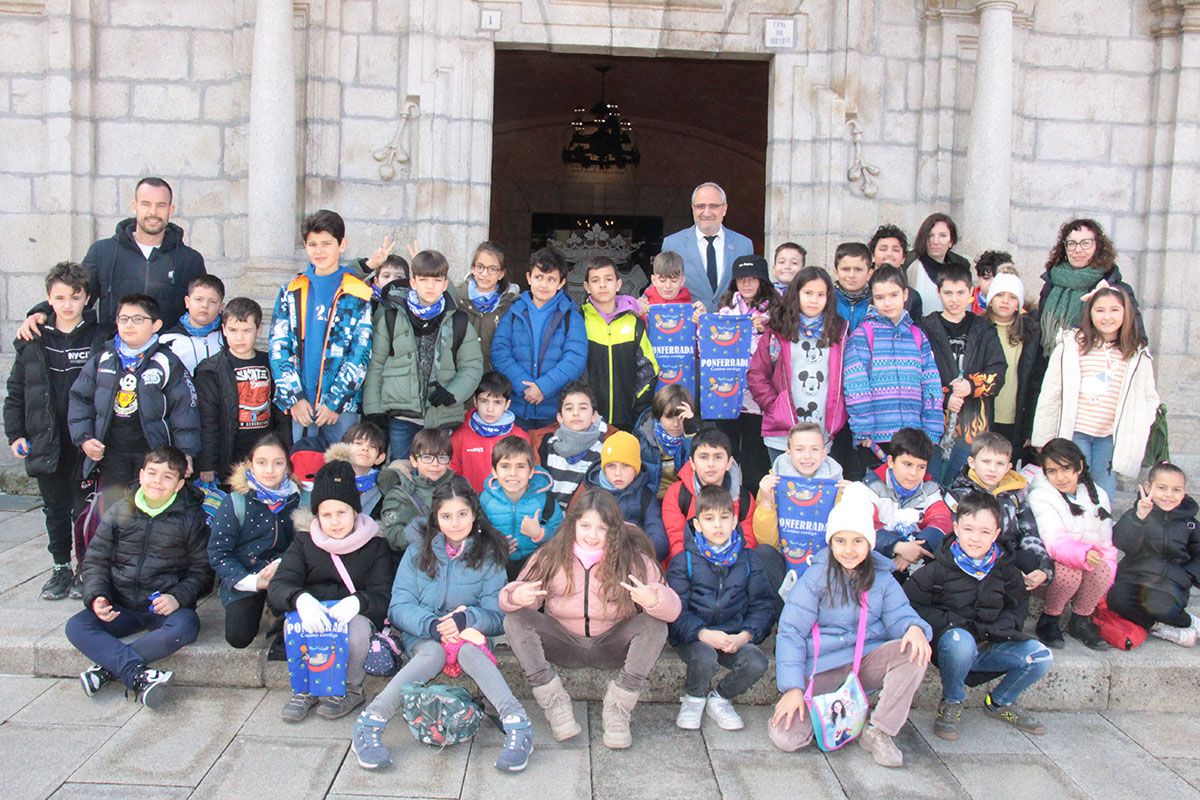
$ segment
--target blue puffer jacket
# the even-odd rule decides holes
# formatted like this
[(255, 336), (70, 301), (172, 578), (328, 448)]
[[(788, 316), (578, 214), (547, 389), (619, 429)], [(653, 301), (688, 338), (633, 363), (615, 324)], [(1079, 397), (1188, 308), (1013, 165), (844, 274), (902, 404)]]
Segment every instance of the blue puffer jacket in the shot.
[[(418, 561), (423, 548), (419, 541), (411, 542), (405, 551), (394, 580), (389, 608), (389, 621), (402, 630), (404, 646), (409, 654), (419, 640), (430, 638), (429, 631), (431, 622), (453, 611), (460, 606), (466, 606), (467, 625), (490, 637), (502, 634), (504, 613), (499, 608), (498, 597), (508, 578), (503, 564), (488, 562), (478, 568), (469, 568), (462, 564), (466, 551), (452, 562), (446, 554), (445, 537), (439, 533), (432, 540), (432, 549), (438, 563), (436, 577), (431, 577), (419, 568)], [(464, 547), (470, 548), (474, 544), (469, 540)]]
[[(525, 493), (517, 503), (511, 502), (494, 475), (488, 475), (480, 500), (481, 507), (491, 523), (506, 538), (517, 541), (517, 547), (510, 555), (510, 560), (519, 561), (531, 555), (541, 544), (545, 544), (557, 531), (563, 519), (563, 512), (550, 491), (552, 480), (548, 472), (538, 466), (534, 471)], [(520, 532), (524, 517), (534, 517), (544, 527), (544, 536), (540, 542), (535, 542)]]
[[(559, 393), (566, 384), (584, 374), (587, 361), (588, 343), (584, 320), (578, 308), (561, 290), (548, 304), (548, 314), (540, 341), (535, 343), (531, 315), (534, 309), (530, 292), (523, 292), (500, 320), (491, 344), (492, 367), (507, 376), (513, 385), (512, 410), (518, 419), (550, 422), (556, 417)], [(535, 382), (543, 394), (543, 401), (535, 405), (524, 400), (524, 381)]]
[(666, 581), (682, 600), (681, 615), (668, 626), (671, 644), (686, 644), (696, 641), (702, 628), (733, 634), (749, 630), (755, 643), (761, 643), (770, 632), (775, 620), (773, 592), (763, 573), (761, 565), (754, 551), (743, 546), (735, 563), (727, 567), (713, 564), (701, 555), (694, 539), (694, 529), (689, 523), (685, 539), (685, 550), (670, 560)]
[[(604, 490), (617, 499), (624, 519), (642, 529), (650, 539), (656, 552), (656, 559), (661, 562), (667, 557), (669, 545), (662, 519), (661, 503), (657, 497), (657, 481), (651, 482), (648, 473), (644, 467), (629, 485), (621, 490)], [(586, 487), (600, 488), (600, 476), (603, 469), (598, 463), (590, 468), (579, 491)]]
[[(820, 625), (821, 647), (816, 663), (816, 672), (820, 673), (852, 663), (855, 649), (860, 606), (857, 602), (833, 607), (825, 595), (826, 576), (831, 552), (825, 549), (814, 557), (812, 564), (795, 584), (789, 594), (779, 622), (775, 650), (777, 687), (781, 692), (806, 687), (813, 670), (813, 649), (812, 630), (814, 623)], [(868, 612), (864, 656), (886, 642), (902, 638), (910, 626), (917, 625), (930, 639), (933, 629), (912, 608), (903, 590), (891, 574), (894, 564), (891, 560), (872, 550), (876, 578), (868, 594)]]

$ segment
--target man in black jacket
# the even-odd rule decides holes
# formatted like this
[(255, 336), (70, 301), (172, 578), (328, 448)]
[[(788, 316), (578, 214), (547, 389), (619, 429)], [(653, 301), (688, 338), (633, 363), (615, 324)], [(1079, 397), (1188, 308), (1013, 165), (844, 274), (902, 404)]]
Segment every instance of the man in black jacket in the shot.
[[(154, 449), (145, 456), (136, 493), (120, 500), (106, 512), (85, 556), (83, 587), (84, 609), (67, 622), (66, 635), (72, 644), (95, 663), (80, 675), (83, 690), (89, 697), (110, 681), (119, 679), (149, 708), (160, 704), (173, 674), (149, 666), (197, 639), (200, 623), (194, 606), (213, 587), (214, 575), (207, 558), (208, 529), (196, 490), (185, 486), (186, 461), (182, 453), (170, 446)], [(145, 629), (147, 633), (127, 645), (120, 639)]]
[[(88, 293), (99, 323), (109, 334), (114, 330), (119, 298), (139, 292), (154, 297), (160, 308), (165, 330), (175, 326), (185, 311), (184, 301), (191, 279), (206, 272), (203, 255), (183, 243), (183, 230), (169, 220), (175, 210), (172, 188), (164, 179), (146, 176), (137, 183), (132, 206), (135, 216), (119, 222), (113, 236), (93, 242), (82, 261), (91, 275)], [(38, 326), (45, 323), (51, 309), (45, 302), (32, 309), (17, 333), (18, 339), (29, 340), (39, 335)]]

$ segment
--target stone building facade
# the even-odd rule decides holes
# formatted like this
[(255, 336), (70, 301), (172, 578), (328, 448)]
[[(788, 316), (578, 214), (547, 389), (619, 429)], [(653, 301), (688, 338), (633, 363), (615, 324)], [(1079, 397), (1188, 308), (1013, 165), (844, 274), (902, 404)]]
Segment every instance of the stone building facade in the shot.
[(1144, 305), (1177, 452), (1200, 458), (1195, 390), (1200, 388), (1200, 300), (1190, 262), (1200, 250), (1200, 0), (428, 0), (0, 0), (0, 282), (7, 300), (0, 321), (4, 342), (41, 288), (47, 266), (82, 252), (126, 214), (137, 177), (159, 173), (176, 186), (177, 220), (213, 270), (264, 302), (298, 259), (296, 220), (306, 211), (331, 206), (347, 217), (352, 249), (362, 252), (388, 232), (443, 250), (458, 270), (490, 228), (495, 53), (505, 50), (766, 61), (769, 65), (762, 240), (768, 249), (787, 239), (806, 243), (812, 263), (828, 264), (838, 241), (866, 238), (882, 220), (913, 230), (931, 210), (947, 210), (960, 221), (964, 253), (1008, 247), (1026, 276), (1030, 296), (1059, 224), (1072, 216), (1094, 216), (1108, 229), (1118, 248), (1120, 265)]

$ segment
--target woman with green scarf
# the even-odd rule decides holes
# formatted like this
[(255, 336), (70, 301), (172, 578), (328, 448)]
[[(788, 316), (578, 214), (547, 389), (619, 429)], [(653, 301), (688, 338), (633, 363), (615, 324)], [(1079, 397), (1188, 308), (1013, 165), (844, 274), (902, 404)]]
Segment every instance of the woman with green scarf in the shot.
[(1056, 243), (1046, 263), (1039, 303), (1042, 350), (1045, 358), (1049, 358), (1060, 330), (1078, 327), (1083, 307), (1082, 297), (1093, 290), (1102, 279), (1125, 290), (1132, 299), (1139, 333), (1144, 338), (1145, 329), (1133, 290), (1123, 279), (1119, 269), (1115, 264), (1116, 252), (1111, 240), (1105, 235), (1101, 226), (1093, 219), (1082, 218), (1070, 221), (1061, 226)]

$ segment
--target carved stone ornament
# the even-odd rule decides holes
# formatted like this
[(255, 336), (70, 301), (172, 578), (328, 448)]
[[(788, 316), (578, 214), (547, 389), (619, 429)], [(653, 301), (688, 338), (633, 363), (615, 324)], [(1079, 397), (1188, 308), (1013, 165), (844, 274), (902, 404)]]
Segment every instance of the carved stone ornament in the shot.
[(379, 171), (380, 177), (386, 181), (393, 180), (398, 175), (407, 176), (411, 165), (411, 154), (409, 144), (409, 131), (412, 119), (419, 114), (419, 105), (415, 100), (409, 99), (405, 103), (401, 112), (396, 132), (388, 144), (373, 153), (374, 159), (380, 162)]
[(853, 184), (861, 183), (860, 189), (865, 197), (874, 197), (880, 188), (876, 179), (882, 172), (879, 168), (865, 161), (862, 150), (862, 141), (863, 130), (856, 118), (850, 118), (847, 122), (847, 129), (851, 138), (853, 153), (852, 161), (847, 173), (848, 181)]

